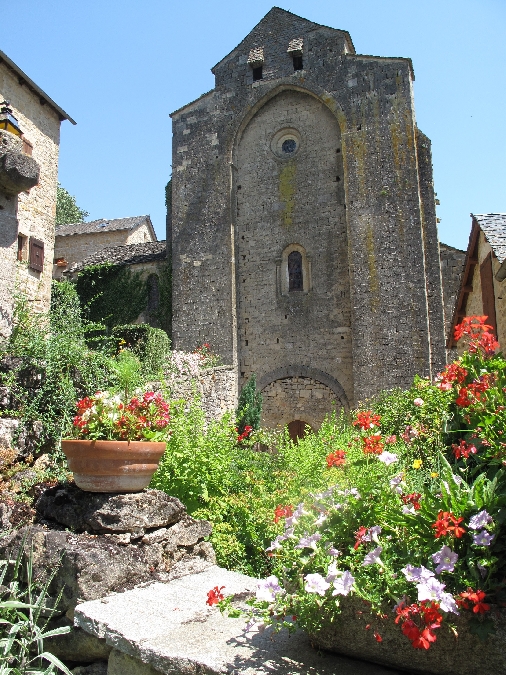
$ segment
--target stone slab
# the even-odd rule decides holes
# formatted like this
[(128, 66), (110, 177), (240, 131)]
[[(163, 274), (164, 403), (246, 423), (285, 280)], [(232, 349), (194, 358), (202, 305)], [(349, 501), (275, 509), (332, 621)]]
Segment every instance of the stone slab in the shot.
[(256, 675), (277, 673), (287, 675), (396, 675), (397, 671), (335, 655), (314, 650), (303, 632), (290, 635), (285, 631), (275, 634), (268, 629), (263, 632), (244, 632), (245, 620), (223, 617), (218, 609), (206, 606), (207, 592), (215, 586), (225, 586), (223, 592), (246, 598), (255, 591), (256, 579), (214, 566), (203, 572), (172, 581), (168, 584), (156, 583), (79, 605), (75, 609), (75, 625), (104, 640), (116, 650), (140, 662), (137, 670), (129, 668), (123, 675), (148, 672), (140, 667), (142, 663), (165, 675), (210, 675), (228, 673), (235, 675)]

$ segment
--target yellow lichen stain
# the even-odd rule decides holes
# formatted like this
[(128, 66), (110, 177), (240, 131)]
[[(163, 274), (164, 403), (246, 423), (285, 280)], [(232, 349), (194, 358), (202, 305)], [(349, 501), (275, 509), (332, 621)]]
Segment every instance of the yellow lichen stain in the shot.
[(293, 219), (295, 188), (296, 164), (294, 160), (291, 160), (285, 164), (279, 175), (279, 193), (280, 199), (283, 204), (282, 216), (282, 224), (286, 227), (290, 227), (293, 223)]
[(378, 274), (376, 265), (376, 261), (374, 249), (374, 237), (372, 225), (368, 222), (366, 232), (366, 243), (367, 259), (369, 271), (369, 279), (370, 301), (371, 310), (373, 313), (377, 311), (379, 303), (379, 289)]

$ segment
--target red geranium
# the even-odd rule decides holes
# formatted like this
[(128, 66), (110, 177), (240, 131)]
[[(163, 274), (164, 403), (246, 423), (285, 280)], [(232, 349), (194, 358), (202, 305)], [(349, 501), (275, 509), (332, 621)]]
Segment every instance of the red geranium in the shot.
[(222, 586), (220, 587), (216, 586), (208, 592), (206, 604), (212, 606), (217, 604), (224, 599), (224, 595), (220, 592), (226, 587)]
[(435, 529), (435, 538), (438, 538), (450, 534), (460, 539), (466, 531), (460, 524), (464, 520), (463, 517), (457, 518), (453, 513), (440, 511), (436, 521), (431, 527)]
[(453, 452), (457, 460), (461, 457), (468, 459), (471, 454), (476, 454), (478, 449), (473, 445), (469, 445), (465, 440), (461, 440), (459, 444), (452, 444)]
[(281, 518), (289, 517), (293, 515), (293, 506), (291, 505), (281, 506), (283, 505), (279, 505), (275, 508), (274, 515), (275, 513), (274, 519), (274, 523), (278, 523)]
[(371, 411), (362, 411), (357, 413), (356, 419), (353, 423), (354, 426), (358, 426), (364, 430), (368, 430), (375, 427), (375, 426), (379, 426), (381, 418), (379, 415), (375, 414)]
[(338, 450), (329, 454), (326, 458), (327, 465), (329, 468), (333, 466), (337, 467), (341, 466), (345, 464), (345, 452), (342, 450)]
[(401, 629), (403, 634), (406, 635), (415, 649), (423, 649), (428, 650), (431, 644), (437, 640), (434, 630), (440, 627), (443, 617), (439, 610), (439, 604), (435, 602), (424, 601), (410, 605), (406, 605), (402, 602), (396, 609), (397, 615), (395, 619), (395, 623), (402, 623)]
[(380, 455), (384, 449), (384, 445), (380, 434), (375, 434), (368, 437), (363, 437), (363, 445), (364, 443), (363, 452), (366, 454), (373, 454)]

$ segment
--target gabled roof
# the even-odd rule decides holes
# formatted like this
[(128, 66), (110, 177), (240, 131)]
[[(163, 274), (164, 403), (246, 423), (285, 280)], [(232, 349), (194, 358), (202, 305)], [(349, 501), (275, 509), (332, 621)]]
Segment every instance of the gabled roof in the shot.
[(101, 219), (88, 222), (74, 223), (71, 224), (57, 225), (55, 231), (55, 236), (66, 236), (88, 234), (92, 235), (107, 232), (122, 230), (133, 230), (142, 224), (146, 223), (152, 234), (153, 239), (156, 241), (157, 238), (152, 225), (149, 214), (140, 216), (108, 220), (106, 219)]
[(498, 260), (502, 264), (506, 259), (506, 213), (499, 213), (497, 214), (471, 214), (478, 224), (484, 233), (486, 238)]
[[(305, 32), (319, 28), (328, 28), (344, 34), (346, 38), (351, 52), (354, 53), (355, 51), (350, 34), (346, 31), (325, 26), (310, 21), (288, 11), (274, 6), (238, 45), (214, 66), (211, 70), (213, 72), (219, 65), (232, 56), (247, 42), (251, 41), (251, 37), (258, 37), (259, 46), (263, 43), (265, 35), (269, 34), (271, 25), (274, 18), (278, 21), (280, 20), (290, 24), (297, 23), (299, 32), (303, 26)], [(294, 37), (299, 37), (299, 35), (294, 35)]]
[(5, 63), (7, 67), (15, 73), (20, 84), (24, 84), (38, 96), (40, 97), (41, 102), (47, 104), (58, 114), (60, 121), (67, 120), (76, 126), (76, 122), (39, 87), (2, 51), (0, 49), (0, 63)]
[(135, 244), (117, 246), (105, 248), (89, 256), (82, 261), (72, 264), (65, 274), (78, 272), (87, 266), (101, 264), (109, 262), (115, 265), (123, 266), (156, 261), (164, 261), (167, 257), (166, 241), (157, 241), (153, 242), (143, 242)]

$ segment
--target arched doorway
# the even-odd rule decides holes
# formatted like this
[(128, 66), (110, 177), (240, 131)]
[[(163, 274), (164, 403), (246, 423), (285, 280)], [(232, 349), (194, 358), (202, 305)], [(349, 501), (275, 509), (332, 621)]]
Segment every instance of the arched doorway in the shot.
[(288, 424), (288, 429), (291, 440), (295, 443), (297, 443), (299, 438), (303, 438), (311, 427), (305, 421), (299, 420), (294, 420)]

